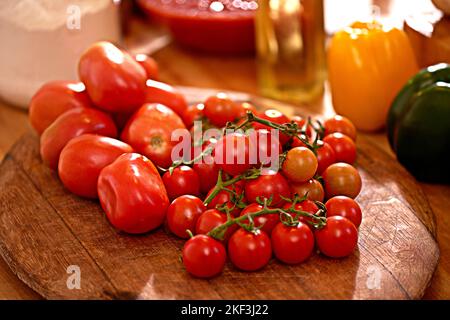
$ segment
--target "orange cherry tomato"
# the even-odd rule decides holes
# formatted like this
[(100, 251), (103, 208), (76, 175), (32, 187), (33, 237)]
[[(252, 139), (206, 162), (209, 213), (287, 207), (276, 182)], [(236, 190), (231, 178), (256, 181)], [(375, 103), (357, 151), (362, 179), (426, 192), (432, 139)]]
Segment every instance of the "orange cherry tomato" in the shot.
[(284, 161), (282, 165), (282, 172), (290, 181), (295, 182), (303, 182), (307, 181), (313, 177), (317, 170), (318, 164), (317, 158), (312, 151), (307, 148), (303, 147), (296, 147), (289, 150)]
[(330, 166), (324, 171), (323, 176), (327, 199), (339, 195), (343, 195), (352, 198), (356, 198), (360, 191), (362, 183), (361, 178), (357, 170), (352, 166), (346, 163), (335, 163)]
[(318, 201), (323, 202), (325, 194), (324, 189), (321, 183), (318, 181), (314, 179), (307, 180), (309, 181), (298, 183), (292, 183), (291, 185), (291, 189), (293, 194), (298, 194), (299, 196), (303, 196), (307, 193), (307, 199), (314, 201)]

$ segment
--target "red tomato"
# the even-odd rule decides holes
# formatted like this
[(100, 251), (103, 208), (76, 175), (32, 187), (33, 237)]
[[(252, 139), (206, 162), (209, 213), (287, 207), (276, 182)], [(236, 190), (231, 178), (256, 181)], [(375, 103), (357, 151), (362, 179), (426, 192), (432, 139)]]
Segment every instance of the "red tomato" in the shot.
[(237, 132), (229, 134), (222, 137), (215, 146), (213, 153), (214, 161), (220, 169), (231, 175), (239, 175), (251, 167), (250, 158), (250, 144), (248, 136)]
[(327, 218), (327, 225), (321, 229), (315, 231), (316, 242), (319, 249), (324, 255), (334, 258), (340, 258), (348, 256), (353, 252), (357, 244), (358, 238), (358, 232), (354, 224), (346, 218), (339, 216), (334, 216)]
[(330, 166), (323, 172), (323, 176), (325, 191), (327, 198), (330, 198), (334, 196), (341, 195), (347, 196), (351, 198), (355, 198), (360, 192), (362, 184), (361, 178), (357, 170), (352, 166), (346, 163), (335, 163)]
[[(317, 205), (312, 201), (307, 199), (299, 203), (296, 203), (294, 207), (295, 210), (302, 211), (312, 214), (316, 214), (319, 209)], [(297, 218), (299, 218), (297, 219), (311, 227), (310, 222), (313, 222), (313, 218), (312, 218), (305, 216), (299, 214)], [(291, 203), (287, 203), (282, 207), (285, 209), (289, 209), (292, 205)], [(291, 212), (291, 216), (295, 217), (296, 214), (292, 213)]]
[(135, 61), (136, 61), (145, 69), (146, 73), (147, 79), (158, 80), (158, 65), (156, 61), (152, 58), (145, 54), (138, 54), (134, 56)]
[(164, 174), (162, 178), (168, 194), (170, 201), (183, 195), (189, 195), (200, 196), (200, 185), (199, 178), (196, 172), (191, 168), (187, 166), (183, 165), (174, 169), (172, 173), (168, 171)]
[(337, 132), (341, 133), (349, 137), (354, 141), (356, 140), (356, 129), (352, 122), (348, 119), (344, 117), (339, 115), (335, 115), (334, 117), (329, 119), (324, 122), (325, 131), (325, 135), (328, 135)]
[(221, 127), (225, 126), (227, 122), (233, 122), (238, 116), (240, 111), (237, 105), (229, 98), (227, 94), (223, 93), (216, 94), (207, 98), (204, 104), (204, 114), (209, 120), (212, 124), (216, 126)]
[(360, 226), (362, 219), (362, 214), (361, 209), (357, 202), (349, 197), (343, 196), (336, 196), (326, 201), (327, 217), (336, 216), (341, 216), (346, 218), (350, 220), (357, 228)]
[(197, 174), (199, 178), (200, 184), (200, 191), (205, 194), (214, 187), (218, 179), (219, 169), (213, 161), (212, 163), (198, 162), (199, 163), (194, 163), (192, 167)]
[(59, 176), (64, 186), (71, 192), (82, 197), (97, 198), (97, 183), (99, 174), (104, 167), (110, 164), (120, 156), (125, 153), (130, 153), (134, 150), (127, 144), (115, 139), (91, 134), (84, 134), (69, 141), (60, 154), (58, 169)]
[(187, 107), (185, 111), (183, 112), (182, 117), (183, 121), (187, 128), (191, 128), (194, 124), (194, 121), (200, 121), (203, 115), (204, 105), (204, 104), (199, 103), (197, 104), (191, 105)]
[(62, 114), (70, 109), (79, 108), (85, 108), (92, 107), (92, 104), (86, 91), (83, 83), (74, 81), (53, 81), (45, 84), (35, 93), (30, 102), (29, 109), (29, 119), (32, 126), (37, 132), (40, 135), (49, 126)]
[(347, 136), (340, 133), (333, 133), (326, 136), (323, 140), (324, 142), (329, 144), (334, 151), (336, 158), (336, 162), (343, 162), (351, 164), (355, 162), (357, 154), (356, 150), (356, 146), (354, 142)]
[(150, 160), (143, 156), (135, 153), (128, 153), (120, 156), (111, 164), (105, 167), (101, 172), (98, 181), (98, 193), (101, 205), (107, 217), (112, 225), (116, 228), (125, 232), (133, 234), (139, 234), (148, 232), (158, 227), (163, 223), (169, 203), (169, 200), (162, 180), (156, 168)]
[(247, 118), (247, 112), (250, 111), (254, 114), (256, 114), (257, 111), (255, 106), (252, 104), (248, 102), (240, 102), (242, 103), (237, 103), (237, 110), (238, 110), (237, 114), (237, 118)]
[(320, 174), (329, 166), (337, 161), (336, 159), (336, 155), (334, 149), (327, 143), (320, 140), (319, 139), (318, 144), (320, 146), (317, 150), (317, 154), (316, 155), (318, 162), (318, 164), (317, 173)]
[(274, 160), (279, 161), (279, 156), (282, 152), (282, 147), (276, 134), (272, 134), (275, 132), (265, 129), (261, 129), (259, 130), (253, 131), (249, 134), (250, 144), (252, 147), (256, 146), (256, 150), (252, 150), (251, 154), (250, 154), (253, 158), (251, 162), (260, 165), (269, 166), (275, 164)]
[(145, 70), (139, 63), (134, 60), (132, 56), (108, 42), (97, 42), (90, 47), (84, 52), (79, 61), (78, 70), (80, 80), (85, 84), (88, 94), (95, 105), (102, 109), (112, 112), (132, 112), (141, 106), (145, 101), (145, 84), (147, 77)]
[(251, 232), (241, 228), (232, 235), (228, 243), (228, 251), (231, 262), (238, 268), (245, 271), (254, 271), (263, 268), (269, 261), (272, 255), (271, 242), (269, 236), (264, 231), (258, 230)]
[(222, 272), (226, 261), (226, 251), (222, 243), (206, 235), (196, 235), (187, 241), (183, 247), (182, 256), (182, 260), (187, 272), (196, 277), (203, 278), (209, 278), (217, 275)]
[(175, 199), (169, 206), (167, 212), (167, 225), (170, 231), (180, 238), (189, 238), (188, 230), (195, 233), (195, 228), (198, 217), (202, 214), (205, 209), (206, 209), (202, 201), (198, 198), (194, 196), (188, 195), (184, 195)]
[(308, 180), (308, 181), (300, 183), (292, 183), (291, 185), (291, 189), (293, 194), (298, 194), (299, 196), (303, 196), (307, 193), (307, 199), (315, 201), (318, 201), (323, 202), (325, 195), (325, 193), (322, 185), (319, 181), (314, 179), (313, 179)]
[(121, 136), (121, 140), (128, 143), (138, 152), (144, 155), (154, 162), (159, 167), (168, 168), (172, 163), (171, 153), (174, 146), (178, 144), (178, 141), (171, 141), (171, 136), (173, 131), (179, 129), (186, 129), (180, 117), (170, 109), (163, 105), (159, 104), (144, 104), (131, 118), (123, 130)]
[(187, 108), (187, 103), (185, 97), (176, 89), (168, 84), (152, 80), (147, 80), (146, 85), (146, 95), (145, 102), (150, 103), (159, 103), (164, 105), (168, 107), (181, 117)]
[(252, 203), (256, 203), (258, 197), (262, 202), (264, 198), (268, 199), (272, 198), (271, 206), (276, 207), (283, 205), (285, 201), (279, 196), (282, 196), (288, 198), (291, 196), (290, 187), (287, 181), (280, 173), (273, 171), (268, 171), (267, 174), (259, 176), (258, 178), (247, 181), (245, 185), (245, 195), (248, 202)]
[[(299, 116), (293, 116), (291, 119), (291, 121), (295, 122), (297, 124), (298, 128), (302, 130), (305, 129), (306, 120)], [(309, 124), (307, 127), (306, 125), (306, 133), (307, 137), (311, 138), (312, 136), (312, 128)]]
[[(290, 121), (288, 117), (279, 111), (274, 109), (270, 109), (266, 110), (262, 113), (257, 115), (263, 119), (268, 120), (277, 124), (282, 124), (289, 123)], [(258, 123), (254, 122), (253, 126), (255, 130), (262, 129), (273, 130), (277, 130), (268, 126)], [(279, 139), (281, 144), (284, 145), (290, 138), (290, 137), (284, 134), (280, 133)]]
[(98, 110), (90, 108), (78, 108), (67, 111), (56, 119), (43, 133), (40, 139), (40, 153), (43, 160), (49, 167), (56, 171), (60, 154), (65, 145), (73, 138), (86, 133), (93, 133), (106, 136), (117, 137), (117, 130), (113, 121), (107, 114)]
[[(232, 202), (232, 194), (229, 192), (225, 190), (221, 190), (212, 200), (208, 205), (208, 209), (213, 209), (217, 207), (226, 203), (227, 207), (231, 209), (234, 205)], [(232, 185), (225, 188), (234, 191), (239, 197), (243, 192), (242, 188), (236, 185)], [(235, 207), (230, 213), (234, 216), (238, 216), (241, 210), (239, 208)], [(206, 197), (207, 199), (211, 193), (212, 193), (213, 189), (211, 189), (208, 193)], [(245, 199), (242, 200), (245, 201)]]
[[(255, 217), (253, 219), (255, 227), (264, 226), (260, 229), (270, 235), (274, 227), (278, 224), (279, 220), (279, 215), (276, 213), (272, 214), (267, 214)], [(256, 203), (252, 203), (242, 210), (240, 216), (248, 215), (249, 214), (263, 210), (263, 206)], [(240, 223), (244, 224), (249, 224), (248, 218)]]
[(305, 223), (299, 222), (298, 226), (294, 227), (287, 226), (282, 223), (278, 223), (272, 232), (271, 236), (273, 252), (277, 259), (288, 264), (296, 264), (306, 261), (311, 255), (314, 248), (314, 236), (309, 226)]
[[(205, 211), (198, 217), (195, 228), (195, 234), (206, 234), (215, 228), (227, 222), (227, 214), (223, 213), (216, 209), (209, 209)], [(238, 228), (236, 224), (230, 226), (225, 233), (224, 241), (227, 241), (236, 230)]]
[[(294, 137), (292, 143), (292, 148), (297, 147), (307, 147), (307, 145), (301, 140), (298, 137)], [(302, 134), (298, 135), (303, 139), (307, 141), (311, 140), (306, 136), (307, 135)]]

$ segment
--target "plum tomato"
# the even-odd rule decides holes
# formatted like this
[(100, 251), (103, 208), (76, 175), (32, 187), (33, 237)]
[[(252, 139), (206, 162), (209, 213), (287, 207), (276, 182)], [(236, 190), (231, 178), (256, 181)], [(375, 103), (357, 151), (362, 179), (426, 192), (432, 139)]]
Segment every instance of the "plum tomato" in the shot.
[(275, 257), (279, 260), (287, 264), (296, 264), (306, 261), (311, 255), (314, 248), (314, 236), (309, 226), (305, 223), (299, 222), (297, 226), (287, 226), (280, 222), (274, 228), (271, 235), (272, 246)]
[[(265, 232), (270, 235), (273, 229), (278, 223), (280, 221), (279, 216), (276, 212), (272, 214), (266, 214), (258, 216), (253, 218), (254, 226), (258, 227), (262, 226), (261, 230)], [(261, 204), (253, 203), (246, 207), (241, 211), (240, 216), (246, 215), (260, 211), (264, 208)], [(243, 224), (249, 224), (249, 220), (245, 219), (246, 220), (240, 222)]]
[(103, 112), (92, 108), (75, 108), (67, 111), (58, 117), (43, 133), (40, 138), (40, 153), (43, 160), (50, 168), (56, 170), (58, 165), (60, 154), (65, 145), (73, 138), (86, 133), (92, 133), (105, 136), (113, 137), (117, 137), (117, 130), (113, 121), (110, 116)]
[(307, 199), (315, 201), (318, 201), (323, 202), (325, 195), (324, 189), (322, 185), (319, 181), (314, 179), (307, 180), (309, 181), (298, 183), (291, 183), (291, 189), (293, 194), (298, 194), (299, 196), (303, 196), (307, 193)]
[(199, 178), (200, 184), (200, 189), (201, 193), (205, 194), (214, 187), (217, 181), (219, 172), (219, 168), (217, 166), (214, 162), (209, 163), (205, 162), (195, 162), (192, 167), (197, 174)]
[(278, 207), (284, 204), (284, 200), (280, 197), (290, 198), (291, 194), (290, 187), (287, 181), (281, 173), (271, 170), (262, 175), (255, 179), (248, 180), (245, 185), (245, 197), (249, 203), (256, 203), (258, 198), (262, 201), (265, 199), (273, 198), (270, 206), (274, 207)]
[(242, 228), (233, 234), (228, 242), (228, 251), (231, 262), (239, 269), (246, 271), (255, 271), (262, 268), (267, 265), (272, 255), (272, 251), (270, 238), (265, 232), (260, 230), (248, 231)]
[(188, 230), (195, 233), (195, 228), (198, 217), (205, 211), (205, 207), (201, 199), (191, 195), (183, 195), (172, 201), (167, 210), (167, 214), (166, 219), (168, 228), (172, 233), (181, 238), (189, 238)]
[(97, 42), (87, 49), (80, 58), (78, 66), (78, 72), (80, 80), (85, 84), (88, 93), (93, 103), (98, 107), (106, 111), (113, 112), (121, 112), (125, 113), (132, 112), (140, 107), (145, 101), (145, 93), (147, 76), (144, 68), (130, 55), (126, 52), (121, 50), (109, 42)]
[(169, 200), (164, 185), (158, 171), (151, 161), (142, 155), (135, 153), (128, 153), (120, 156), (111, 164), (105, 167), (100, 173), (98, 181), (98, 193), (101, 205), (108, 219), (113, 226), (118, 229), (131, 234), (141, 234), (155, 229), (161, 225), (165, 218), (167, 209), (169, 205)]
[(344, 196), (335, 196), (328, 200), (325, 204), (327, 211), (327, 217), (334, 216), (341, 216), (346, 218), (350, 220), (357, 228), (360, 226), (362, 219), (362, 214), (361, 209), (357, 202), (351, 198)]
[(71, 192), (79, 196), (90, 198), (97, 198), (97, 184), (99, 175), (102, 169), (117, 159), (121, 154), (134, 152), (128, 144), (112, 138), (100, 136), (92, 134), (85, 134), (70, 140), (61, 152), (58, 165), (58, 174), (64, 186)]
[(324, 137), (323, 141), (329, 144), (334, 151), (336, 158), (336, 162), (343, 162), (351, 164), (355, 162), (357, 154), (356, 150), (356, 146), (353, 140), (347, 136), (341, 133), (337, 132), (331, 134)]
[(197, 104), (189, 105), (183, 113), (182, 115), (182, 119), (184, 123), (187, 128), (191, 128), (194, 124), (194, 121), (198, 121), (202, 119), (204, 107), (204, 104), (200, 103)]
[(187, 241), (184, 246), (182, 252), (182, 260), (187, 272), (196, 277), (201, 278), (211, 278), (221, 273), (224, 267), (226, 260), (226, 251), (222, 243), (206, 235), (196, 235)]
[(358, 172), (354, 167), (349, 164), (345, 163), (335, 163), (328, 167), (323, 173), (322, 178), (323, 176), (326, 197), (329, 198), (339, 195), (347, 196), (354, 199), (360, 192), (362, 183), (361, 178)]
[(238, 107), (235, 102), (230, 99), (227, 94), (223, 93), (217, 93), (216, 95), (208, 97), (204, 103), (205, 106), (203, 111), (206, 118), (207, 117), (212, 124), (218, 127), (222, 127), (226, 125), (227, 122), (233, 122), (239, 115), (240, 111)]
[(325, 255), (332, 258), (340, 258), (348, 256), (352, 253), (357, 245), (358, 237), (358, 231), (354, 224), (346, 218), (338, 216), (327, 217), (326, 225), (322, 228), (315, 231), (315, 237), (317, 245), (320, 251)]
[(356, 141), (356, 129), (352, 122), (348, 119), (344, 117), (339, 115), (335, 115), (335, 116), (331, 118), (326, 120), (323, 125), (324, 125), (325, 131), (325, 135), (328, 135), (337, 132), (341, 133), (349, 137), (354, 141)]
[(145, 70), (147, 78), (147, 79), (158, 80), (158, 65), (156, 61), (152, 58), (145, 54), (136, 54), (134, 57), (135, 61), (139, 63)]
[(238, 175), (242, 173), (251, 167), (250, 158), (250, 146), (249, 137), (240, 132), (235, 132), (223, 136), (217, 143), (214, 148), (213, 153), (214, 161), (220, 169), (233, 176)]
[(173, 162), (171, 155), (172, 149), (180, 142), (171, 140), (172, 132), (178, 129), (186, 129), (180, 117), (170, 109), (163, 104), (145, 104), (131, 117), (121, 134), (121, 140), (131, 145), (135, 151), (140, 153), (146, 156), (156, 165), (167, 169)]
[[(206, 234), (215, 228), (227, 222), (227, 214), (223, 213), (216, 209), (209, 209), (205, 211), (198, 217), (195, 228), (195, 234)], [(236, 230), (239, 227), (235, 224), (230, 226), (225, 233), (224, 240), (227, 241)]]
[(320, 147), (316, 150), (316, 155), (318, 162), (317, 174), (321, 174), (327, 167), (336, 162), (336, 155), (334, 150), (328, 143), (321, 141), (323, 140), (318, 140), (316, 144)]
[(183, 195), (189, 195), (200, 196), (200, 183), (199, 178), (197, 174), (193, 169), (185, 165), (177, 167), (170, 173), (169, 171), (165, 172), (162, 178), (168, 194), (170, 201)]
[(70, 109), (79, 108), (86, 108), (93, 107), (83, 83), (75, 81), (57, 81), (59, 80), (46, 83), (35, 93), (30, 102), (29, 107), (29, 119), (32, 126), (40, 136), (48, 126), (49, 126), (62, 114)]
[(285, 159), (282, 165), (282, 169), (283, 175), (293, 182), (305, 182), (311, 179), (317, 171), (318, 163), (317, 159), (315, 155), (310, 149), (303, 147), (295, 147), (288, 151)]
[[(268, 109), (263, 112), (258, 114), (259, 117), (263, 119), (268, 120), (277, 124), (282, 124), (289, 123), (290, 121), (288, 117), (281, 112), (277, 110), (273, 109)], [(274, 129), (266, 125), (254, 122), (253, 126), (256, 130), (261, 129), (274, 130)], [(280, 133), (279, 138), (281, 144), (284, 145), (290, 138), (290, 137), (284, 134)]]
[(157, 103), (162, 104), (166, 106), (176, 113), (178, 116), (182, 117), (184, 113), (187, 108), (187, 103), (185, 97), (178, 90), (171, 86), (165, 83), (160, 82), (153, 80), (147, 80), (146, 85), (145, 94), (146, 92), (145, 101), (147, 103)]

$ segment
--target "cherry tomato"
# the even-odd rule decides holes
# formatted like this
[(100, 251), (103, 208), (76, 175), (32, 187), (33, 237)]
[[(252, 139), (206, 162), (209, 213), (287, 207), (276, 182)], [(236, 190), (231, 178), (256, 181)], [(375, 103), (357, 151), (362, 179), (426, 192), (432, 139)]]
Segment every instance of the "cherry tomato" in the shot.
[(238, 119), (247, 118), (247, 112), (250, 111), (254, 114), (256, 114), (257, 111), (255, 106), (252, 104), (248, 102), (243, 102), (241, 103), (237, 103), (237, 110), (238, 108), (237, 117)]
[(204, 104), (204, 114), (209, 120), (212, 124), (216, 126), (221, 127), (225, 126), (227, 122), (233, 122), (239, 115), (239, 109), (237, 105), (229, 98), (227, 94), (223, 93), (219, 93), (215, 95), (207, 98)]
[(190, 195), (182, 195), (174, 200), (169, 206), (167, 210), (167, 215), (166, 219), (169, 230), (177, 236), (181, 238), (189, 238), (187, 231), (195, 232), (195, 228), (198, 217), (202, 214), (205, 209), (206, 209), (202, 201), (198, 198), (194, 196)]
[(60, 154), (65, 145), (73, 138), (86, 133), (92, 133), (112, 137), (117, 137), (117, 130), (113, 121), (107, 114), (98, 110), (90, 108), (77, 108), (67, 111), (58, 117), (43, 133), (40, 139), (40, 152), (43, 162), (56, 171)]
[(204, 104), (200, 103), (192, 105), (191, 105), (187, 107), (185, 111), (183, 112), (182, 117), (183, 121), (187, 128), (191, 128), (194, 124), (194, 121), (198, 121), (201, 120), (202, 116), (203, 116)]
[[(215, 228), (227, 222), (227, 214), (223, 213), (216, 209), (209, 209), (205, 211), (198, 217), (195, 228), (195, 234), (206, 234)], [(236, 225), (232, 225), (226, 230), (224, 237), (224, 241), (227, 241), (236, 230), (237, 230), (238, 226)]]
[(327, 143), (320, 140), (318, 140), (318, 145), (321, 146), (317, 149), (317, 153), (316, 155), (318, 162), (318, 164), (317, 173), (321, 174), (327, 167), (336, 162), (336, 155), (334, 149)]
[(222, 243), (206, 235), (196, 235), (187, 241), (183, 247), (182, 256), (183, 263), (187, 271), (193, 276), (201, 278), (208, 278), (213, 277), (221, 273), (224, 267), (226, 260), (226, 251)]
[(175, 168), (171, 173), (168, 171), (164, 174), (162, 178), (168, 194), (170, 201), (183, 195), (189, 195), (200, 196), (200, 183), (199, 178), (196, 172), (191, 168), (187, 166), (183, 165)]
[(228, 134), (222, 137), (215, 146), (213, 151), (214, 161), (220, 169), (231, 175), (239, 175), (251, 167), (250, 158), (250, 145), (248, 136), (238, 132), (233, 132), (235, 133)]
[(271, 242), (269, 236), (264, 231), (258, 230), (251, 232), (245, 230), (242, 227), (233, 234), (228, 242), (228, 251), (231, 262), (238, 268), (245, 271), (254, 271), (263, 268), (269, 261), (272, 255)]
[(146, 73), (147, 79), (158, 80), (158, 65), (156, 61), (152, 58), (145, 54), (138, 54), (134, 56), (135, 61), (136, 61), (144, 68)]
[(306, 136), (310, 138), (312, 137), (312, 127), (309, 125), (304, 128), (306, 123), (306, 120), (299, 116), (293, 116), (291, 119), (291, 121), (295, 122), (300, 130), (305, 130)]
[(289, 150), (284, 161), (282, 165), (282, 172), (290, 181), (295, 182), (303, 182), (307, 181), (313, 177), (317, 170), (318, 164), (317, 159), (315, 155), (310, 149), (303, 147), (296, 147)]
[(324, 191), (322, 184), (318, 181), (314, 179), (307, 180), (309, 181), (298, 183), (292, 183), (291, 185), (291, 189), (293, 194), (297, 193), (300, 196), (304, 196), (307, 192), (307, 199), (315, 201), (318, 201), (323, 202), (325, 194)]
[(150, 103), (159, 103), (164, 105), (171, 109), (179, 116), (181, 117), (187, 108), (187, 103), (185, 97), (176, 89), (168, 84), (152, 80), (147, 80), (146, 85), (146, 95), (145, 102)]
[(197, 174), (199, 178), (200, 184), (200, 191), (205, 194), (214, 187), (217, 181), (219, 172), (219, 168), (217, 166), (214, 162), (209, 163), (203, 162), (198, 162), (193, 164), (193, 167), (192, 167)]
[(85, 108), (92, 107), (92, 104), (86, 91), (83, 83), (74, 81), (53, 81), (45, 84), (35, 93), (30, 102), (29, 109), (29, 119), (32, 126), (37, 132), (40, 135), (49, 126), (62, 114), (70, 109), (79, 108)]
[(339, 115), (335, 115), (334, 117), (329, 119), (324, 122), (325, 131), (325, 135), (328, 135), (337, 132), (341, 133), (349, 137), (354, 141), (356, 141), (356, 129), (352, 122), (348, 119), (344, 117)]
[(271, 206), (276, 207), (283, 205), (285, 201), (280, 197), (282, 196), (288, 198), (291, 196), (290, 186), (285, 178), (278, 172), (270, 170), (266, 174), (262, 175), (255, 179), (248, 180), (245, 185), (245, 194), (246, 198), (249, 203), (256, 203), (258, 198), (262, 201), (266, 198), (267, 199), (272, 198)]
[(145, 101), (145, 84), (147, 77), (145, 70), (132, 56), (108, 42), (97, 42), (90, 47), (84, 52), (79, 61), (78, 70), (79, 78), (85, 85), (88, 93), (93, 103), (98, 107), (106, 111), (115, 112), (132, 112), (141, 106)]
[(331, 146), (335, 153), (337, 163), (338, 162), (345, 162), (351, 164), (355, 162), (357, 154), (356, 149), (355, 143), (347, 136), (337, 132), (326, 136), (323, 141)]
[(306, 261), (311, 255), (314, 248), (314, 236), (309, 226), (301, 222), (297, 226), (293, 227), (287, 226), (280, 222), (275, 227), (272, 232), (271, 238), (273, 251), (276, 258), (281, 261), (288, 264), (296, 264)]
[[(318, 212), (319, 208), (313, 201), (307, 199), (303, 201), (298, 203), (294, 204), (294, 209), (298, 211), (304, 211), (311, 214), (315, 214)], [(313, 218), (302, 215), (299, 214), (297, 218), (298, 218), (298, 220), (306, 224), (311, 227), (310, 222), (314, 222)], [(292, 203), (286, 203), (283, 207), (284, 209), (288, 209), (292, 207)], [(296, 214), (292, 213), (290, 214), (295, 218)]]
[[(263, 113), (257, 115), (261, 118), (278, 124), (282, 124), (289, 123), (290, 121), (288, 117), (279, 111), (274, 109), (268, 109), (263, 112)], [(253, 126), (256, 130), (261, 129), (274, 130), (274, 129), (268, 126), (258, 123), (254, 122)], [(279, 138), (280, 143), (283, 145), (290, 139), (287, 135), (280, 133)]]
[[(262, 226), (261, 230), (265, 232), (270, 235), (274, 227), (278, 224), (279, 220), (279, 215), (276, 213), (272, 214), (267, 214), (255, 217), (253, 220), (255, 227), (259, 227)], [(240, 215), (242, 216), (250, 214), (256, 212), (261, 211), (264, 207), (261, 205), (256, 203), (252, 203), (242, 210)], [(247, 219), (241, 222), (243, 224), (249, 224), (249, 220)]]
[[(233, 198), (231, 193), (225, 190), (221, 190), (212, 200), (208, 205), (208, 209), (213, 209), (220, 205), (227, 204), (228, 209), (229, 208), (234, 208), (231, 212), (232, 216), (237, 216), (240, 214), (241, 210), (233, 204), (232, 199)], [(225, 188), (231, 190), (237, 194), (237, 196), (241, 196), (243, 191), (242, 188), (236, 185), (232, 185)], [(212, 188), (208, 193), (206, 197), (207, 199), (209, 196), (213, 191), (213, 189)], [(243, 202), (246, 199), (242, 199)]]
[(343, 196), (335, 196), (327, 201), (325, 205), (327, 210), (327, 217), (336, 216), (341, 216), (346, 218), (350, 220), (357, 228), (360, 226), (362, 219), (362, 214), (361, 209), (357, 202), (349, 197)]
[(357, 170), (352, 166), (346, 163), (335, 163), (330, 166), (324, 171), (323, 176), (325, 190), (327, 198), (330, 198), (338, 195), (342, 195), (347, 196), (351, 198), (356, 198), (360, 191), (362, 183), (361, 178)]
[(90, 198), (97, 198), (97, 187), (98, 177), (102, 169), (113, 162), (116, 158), (125, 153), (130, 153), (134, 150), (127, 144), (115, 139), (91, 134), (85, 134), (70, 140), (61, 152), (58, 165), (58, 170), (59, 176), (64, 186), (73, 193), (80, 196)]
[(256, 154), (256, 159), (251, 159), (254, 164), (268, 166), (276, 164), (273, 160), (279, 161), (279, 156), (282, 152), (282, 147), (276, 134), (272, 131), (264, 129), (258, 129), (260, 130), (252, 131), (249, 135), (250, 145), (257, 148), (251, 152), (251, 156), (255, 157)]
[(358, 232), (354, 224), (346, 218), (339, 216), (334, 216), (327, 218), (326, 226), (321, 229), (315, 231), (315, 237), (318, 248), (326, 256), (334, 258), (340, 258), (348, 256), (353, 252), (357, 244), (358, 238)]
[(162, 180), (156, 168), (150, 160), (143, 156), (136, 153), (128, 153), (120, 156), (111, 164), (107, 166), (101, 171), (98, 181), (98, 193), (101, 205), (106, 214), (107, 218), (114, 227), (125, 232), (133, 234), (139, 234), (148, 232), (158, 227), (163, 223), (169, 203), (169, 200)]
[(167, 169), (171, 165), (173, 160), (171, 154), (173, 147), (180, 143), (177, 141), (172, 141), (171, 136), (173, 131), (179, 129), (186, 129), (180, 117), (170, 109), (163, 105), (159, 104), (144, 104), (131, 118), (123, 130), (121, 136), (121, 140), (128, 143), (138, 152), (146, 156), (156, 165)]
[[(297, 147), (307, 147), (307, 146), (302, 140), (297, 137), (294, 137), (292, 141), (292, 145), (291, 146), (292, 148)], [(302, 134), (298, 135), (303, 139), (307, 141), (311, 140), (306, 136), (307, 135)]]

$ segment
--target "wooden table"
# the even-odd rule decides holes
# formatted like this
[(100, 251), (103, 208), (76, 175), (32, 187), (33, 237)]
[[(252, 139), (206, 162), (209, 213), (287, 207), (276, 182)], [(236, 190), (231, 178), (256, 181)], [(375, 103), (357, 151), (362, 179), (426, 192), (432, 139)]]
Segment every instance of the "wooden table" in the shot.
[[(219, 57), (191, 52), (178, 47), (174, 44), (169, 44), (155, 53), (154, 57), (159, 63), (161, 80), (174, 85), (208, 87), (257, 93), (256, 70), (254, 59), (250, 57)], [(444, 186), (425, 184), (421, 184), (435, 214), (437, 227), (437, 239), (440, 247), (441, 255), (440, 261), (430, 286), (425, 293), (424, 299), (450, 299), (450, 215), (448, 211), (450, 204), (450, 186)], [(1, 160), (13, 143), (25, 132), (29, 129), (26, 112), (0, 101), (0, 158)], [(0, 299), (38, 299), (41, 297), (25, 285), (12, 273), (4, 261), (0, 258)], [(309, 107), (314, 111), (329, 114), (333, 113), (328, 94), (323, 98)], [(392, 161), (396, 161), (394, 155), (390, 152), (386, 137), (384, 133), (369, 135), (380, 147), (389, 151), (392, 156)], [(166, 38), (153, 30), (147, 36), (160, 38), (158, 43), (166, 43)], [(133, 28), (142, 28), (141, 24), (137, 23)]]

